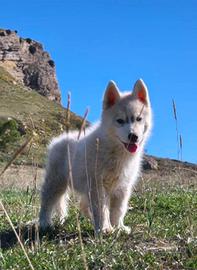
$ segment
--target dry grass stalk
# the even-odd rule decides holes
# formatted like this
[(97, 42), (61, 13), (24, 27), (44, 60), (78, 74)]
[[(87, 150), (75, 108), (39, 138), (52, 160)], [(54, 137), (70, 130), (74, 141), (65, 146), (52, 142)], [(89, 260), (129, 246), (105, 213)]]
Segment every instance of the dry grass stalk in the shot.
[(32, 115), (29, 115), (30, 123), (31, 121), (32, 130), (35, 130), (35, 127), (34, 122), (31, 116)]
[(174, 116), (176, 127), (176, 135), (177, 139), (176, 137), (177, 141), (177, 157), (179, 160), (179, 155), (180, 151), (179, 146), (179, 139), (178, 124), (177, 113), (176, 109), (176, 105), (174, 99), (172, 100), (173, 110)]
[[(86, 254), (84, 248), (82, 237), (81, 228), (80, 224), (78, 211), (77, 210), (76, 215), (77, 227), (79, 235), (80, 244), (82, 253), (82, 256), (84, 267), (85, 270), (88, 270), (87, 260), (86, 258)], [(67, 146), (68, 162), (69, 176), (69, 180), (71, 185), (71, 189), (72, 195), (74, 199), (74, 202), (76, 202), (74, 190), (73, 182), (72, 167), (70, 154), (69, 143)]]
[[(84, 267), (85, 270), (88, 270), (88, 266), (87, 262), (86, 255), (84, 248), (82, 237), (81, 228), (79, 218), (79, 214), (77, 210), (76, 213), (76, 217), (77, 227), (79, 235), (80, 245), (81, 246), (82, 256)], [(72, 168), (70, 152), (69, 144), (68, 143), (67, 148), (68, 161), (69, 179), (71, 187), (72, 197), (73, 195), (74, 202), (76, 202), (75, 194), (74, 192), (73, 179)], [(84, 115), (81, 126), (78, 136), (78, 141), (80, 138), (81, 134), (83, 130), (85, 130), (86, 119), (88, 114), (88, 109), (87, 109)], [(70, 109), (70, 100), (68, 100), (68, 106)]]
[(182, 156), (183, 142), (181, 134), (179, 138), (180, 140), (179, 139), (180, 146), (180, 150), (181, 160), (182, 162)]
[(79, 141), (82, 132), (85, 128), (87, 116), (89, 112), (89, 109), (87, 108), (84, 115), (82, 122), (81, 127), (79, 131), (78, 138), (77, 138)]
[[(93, 213), (92, 202), (91, 196), (91, 192), (90, 192), (92, 188), (91, 184), (91, 180), (88, 173), (88, 169), (87, 158), (87, 152), (86, 141), (84, 142), (85, 144), (85, 168), (86, 178), (88, 190), (88, 198), (90, 205), (90, 209), (91, 213)], [(94, 219), (92, 220), (94, 224), (94, 232), (96, 236), (95, 225)], [(84, 132), (85, 134), (85, 129)]]
[(182, 156), (183, 142), (182, 137), (183, 136), (179, 135), (178, 123), (178, 119), (177, 114), (176, 104), (174, 100), (175, 99), (172, 99), (173, 111), (175, 121), (176, 125), (176, 129), (177, 145), (177, 154), (178, 160), (181, 160), (182, 162)]
[(24, 246), (21, 241), (20, 238), (20, 237), (17, 233), (11, 220), (8, 213), (5, 208), (4, 205), (0, 199), (0, 205), (3, 210), (10, 225), (15, 234), (18, 241), (28, 262), (29, 266), (31, 270), (34, 270), (34, 268), (29, 258)]
[[(34, 178), (34, 183), (33, 187), (29, 201), (29, 205), (35, 202), (36, 196), (37, 185), (35, 177)], [(29, 190), (28, 191), (29, 193)]]
[[(101, 221), (102, 216), (101, 215), (102, 208), (101, 206), (100, 197), (103, 195), (99, 193), (101, 192), (103, 187), (103, 183), (99, 182), (97, 178), (97, 174), (98, 162), (99, 144), (99, 138), (97, 138), (96, 141), (96, 153), (95, 168), (95, 177), (94, 175), (95, 179), (96, 187), (98, 200), (99, 206), (98, 204), (99, 212), (99, 220)], [(101, 224), (99, 224), (100, 229), (101, 228)], [(102, 233), (101, 235), (101, 242), (102, 240)], [(95, 232), (96, 235), (99, 233)]]
[(6, 165), (0, 174), (1, 177), (3, 174), (9, 167), (13, 162), (20, 154), (32, 140), (33, 139), (33, 135), (27, 139), (21, 146), (20, 148), (16, 150), (16, 151), (13, 155), (11, 159)]
[(173, 107), (174, 117), (177, 122), (177, 116), (176, 109), (176, 105), (174, 99), (172, 99)]
[(66, 119), (66, 132), (68, 133), (69, 132), (70, 122), (70, 110), (71, 98), (71, 94), (72, 93), (68, 92), (67, 108)]

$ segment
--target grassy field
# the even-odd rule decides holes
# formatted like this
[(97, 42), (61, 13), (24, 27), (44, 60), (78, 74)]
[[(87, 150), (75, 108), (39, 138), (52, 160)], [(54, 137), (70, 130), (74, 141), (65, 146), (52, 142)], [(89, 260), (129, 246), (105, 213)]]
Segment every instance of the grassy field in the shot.
[[(19, 235), (34, 269), (134, 269), (197, 269), (197, 241), (196, 237), (197, 221), (197, 194), (194, 190), (173, 188), (173, 190), (156, 190), (153, 188), (139, 192), (134, 192), (126, 219), (126, 224), (132, 227), (132, 232), (129, 236), (121, 232), (115, 232), (111, 235), (104, 235), (96, 240), (92, 227), (88, 220), (79, 214), (77, 208), (72, 206), (66, 224), (62, 225), (56, 224), (55, 229), (47, 232), (39, 232), (36, 226), (27, 225), (28, 222), (38, 217), (39, 207), (39, 196), (37, 191), (33, 190), (24, 191), (14, 190), (4, 190), (1, 194), (1, 198), (8, 213)], [(1, 209), (0, 236), (1, 241), (0, 258), (0, 269), (31, 269), (23, 252), (3, 211)], [(81, 247), (76, 218), (78, 214), (81, 228), (81, 233), (83, 245)]]

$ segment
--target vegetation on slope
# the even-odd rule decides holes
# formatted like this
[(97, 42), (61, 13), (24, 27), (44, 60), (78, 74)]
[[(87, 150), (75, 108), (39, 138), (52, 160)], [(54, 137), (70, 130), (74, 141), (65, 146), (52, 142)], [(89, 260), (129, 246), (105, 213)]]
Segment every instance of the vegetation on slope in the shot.
[(18, 162), (26, 164), (32, 162), (41, 165), (43, 164), (46, 151), (46, 146), (52, 137), (62, 133), (68, 126), (72, 129), (81, 127), (81, 118), (70, 112), (70, 123), (67, 123), (67, 110), (60, 105), (47, 99), (35, 92), (21, 85), (7, 72), (0, 66), (0, 162), (7, 162), (11, 157), (16, 149), (18, 149), (23, 142), (33, 134), (34, 134), (34, 139), (32, 144), (21, 156)]

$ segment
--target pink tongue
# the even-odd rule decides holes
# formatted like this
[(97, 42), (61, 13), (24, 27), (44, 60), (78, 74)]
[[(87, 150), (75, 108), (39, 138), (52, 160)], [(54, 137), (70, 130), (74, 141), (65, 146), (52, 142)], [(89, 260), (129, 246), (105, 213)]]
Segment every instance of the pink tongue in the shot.
[(135, 153), (137, 149), (137, 145), (135, 144), (124, 144), (126, 149), (131, 153)]

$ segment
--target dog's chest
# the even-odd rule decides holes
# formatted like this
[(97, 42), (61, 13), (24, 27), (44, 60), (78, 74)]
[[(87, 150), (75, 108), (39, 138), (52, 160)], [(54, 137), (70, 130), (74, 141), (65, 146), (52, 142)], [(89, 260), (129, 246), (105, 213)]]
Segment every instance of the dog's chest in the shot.
[(121, 182), (126, 181), (127, 181), (127, 172), (128, 170), (127, 163), (124, 159), (116, 158), (112, 158), (104, 161), (102, 168), (100, 168), (100, 176), (99, 174), (100, 181), (104, 182), (103, 183), (104, 188), (110, 191), (116, 188)]

